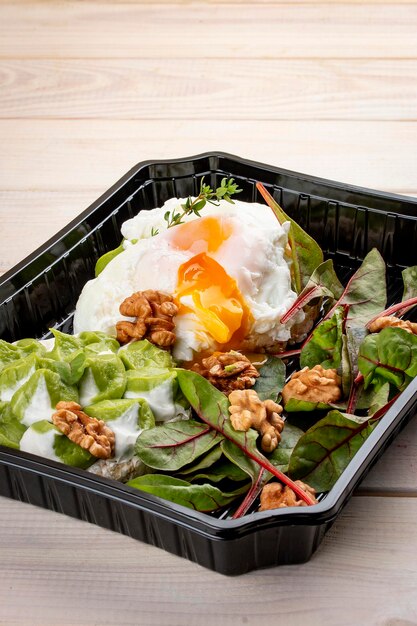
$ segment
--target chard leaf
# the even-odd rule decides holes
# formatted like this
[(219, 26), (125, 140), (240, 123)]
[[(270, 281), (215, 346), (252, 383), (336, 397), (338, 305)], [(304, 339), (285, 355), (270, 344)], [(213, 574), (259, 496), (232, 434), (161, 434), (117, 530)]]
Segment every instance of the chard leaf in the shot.
[(287, 422), (286, 422), (283, 430), (281, 434), (281, 441), (275, 450), (268, 456), (268, 460), (278, 469), (282, 472), (287, 473), (290, 459), (294, 448), (304, 433), (301, 429)]
[(285, 404), (285, 410), (287, 413), (300, 412), (310, 412), (318, 410), (327, 410), (331, 408), (331, 405), (321, 402), (314, 402), (302, 400), (295, 398), (290, 398)]
[(280, 358), (270, 355), (260, 369), (260, 375), (253, 388), (258, 394), (261, 400), (271, 399), (275, 401), (277, 400), (278, 396), (285, 384), (286, 368), (284, 363)]
[(408, 300), (417, 296), (417, 266), (413, 266), (407, 268), (402, 271), (402, 275), (404, 286), (402, 301)]
[[(402, 271), (402, 275), (404, 287), (402, 299), (403, 302), (413, 298), (417, 297), (417, 266), (413, 266), (407, 268)], [(416, 305), (414, 305), (406, 307), (397, 312), (398, 316), (401, 317), (407, 313), (411, 309)]]
[(387, 296), (386, 291), (386, 270), (384, 260), (376, 248), (374, 248), (367, 255), (362, 264), (349, 281), (340, 298), (326, 316), (326, 319), (330, 318), (334, 313), (337, 307), (343, 306), (346, 312), (345, 319), (346, 327), (354, 326), (365, 326), (376, 314), (385, 309)]
[(192, 482), (199, 480), (207, 480), (215, 483), (224, 480), (230, 480), (236, 482), (242, 482), (248, 479), (247, 473), (240, 469), (237, 465), (226, 458), (223, 457), (210, 468), (204, 469), (186, 478)]
[(181, 468), (181, 475), (185, 476), (190, 475), (205, 469), (210, 468), (221, 458), (223, 454), (220, 443), (207, 452), (207, 453), (202, 456), (198, 458), (197, 462), (193, 463), (189, 467), (185, 467)]
[(178, 471), (184, 466), (194, 462), (199, 457), (218, 445), (223, 438), (220, 434), (206, 425), (194, 420), (185, 420), (176, 422), (172, 422), (146, 430), (138, 437), (135, 447), (136, 454), (146, 465), (155, 469), (166, 471)]
[(402, 391), (417, 374), (417, 336), (399, 328), (388, 327), (377, 333), (372, 333), (365, 338), (360, 347), (358, 361), (359, 369), (363, 376), (365, 389), (372, 383), (379, 386), (387, 381)]
[(250, 459), (268, 471), (285, 484), (290, 486), (297, 495), (307, 504), (313, 504), (311, 498), (285, 475), (274, 467), (264, 455), (260, 453), (256, 446), (257, 433), (252, 428), (247, 432), (236, 431), (233, 427), (229, 418), (229, 403), (226, 397), (203, 377), (193, 371), (177, 369), (178, 381), (184, 395), (200, 418), (204, 422), (220, 433), (227, 439), (233, 442)]
[(332, 410), (326, 416), (310, 428), (299, 440), (292, 453), (289, 465), (289, 475), (294, 479), (303, 480), (319, 492), (326, 492), (330, 490), (373, 429), (375, 427), (366, 421), (360, 423), (347, 417), (337, 410)]
[(334, 312), (331, 318), (322, 322), (316, 327), (311, 336), (309, 341), (303, 346), (300, 356), (300, 363), (301, 367), (307, 367), (311, 368), (318, 364), (322, 365), (325, 369), (333, 368), (337, 369), (341, 363), (343, 344), (343, 310), (340, 306)]
[(325, 297), (329, 298), (333, 301), (341, 297), (343, 291), (343, 287), (338, 278), (334, 270), (333, 261), (329, 259), (319, 265), (310, 277), (306, 285), (290, 308), (281, 318), (281, 323), (285, 323), (291, 319), (296, 313), (302, 309), (312, 300), (316, 298)]
[(323, 261), (323, 253), (320, 247), (314, 239), (309, 235), (293, 220), (286, 214), (261, 183), (257, 183), (257, 188), (264, 198), (266, 202), (274, 212), (279, 222), (282, 224), (287, 221), (291, 223), (289, 234), (289, 243), (291, 250), (293, 264), (292, 269), (294, 289), (298, 295), (307, 284), (310, 277), (316, 269)]
[(150, 475), (141, 476), (132, 480), (127, 483), (128, 486), (138, 489), (159, 497), (195, 510), (205, 512), (215, 511), (229, 504), (240, 495), (246, 492), (249, 487), (246, 485), (228, 493), (223, 492), (218, 488), (209, 484), (194, 484), (174, 477), (158, 474), (148, 474)]
[[(275, 468), (282, 472), (287, 472), (289, 460), (295, 445), (299, 439), (303, 434), (302, 430), (288, 423), (287, 422), (281, 436), (281, 440), (275, 451), (268, 456), (268, 459)], [(236, 519), (246, 514), (253, 504), (265, 485), (273, 478), (273, 475), (262, 467), (253, 465), (252, 472), (252, 484), (250, 489), (242, 502), (234, 514), (232, 519)], [(230, 442), (224, 441), (222, 445), (232, 444)], [(247, 472), (251, 475), (251, 471)]]
[[(223, 452), (230, 462), (251, 478), (253, 484), (256, 480), (260, 468), (259, 464), (254, 461), (250, 458), (231, 440), (226, 439), (222, 441), (221, 446)], [(252, 439), (254, 445), (256, 445), (257, 433), (251, 429), (249, 432), (249, 438)]]

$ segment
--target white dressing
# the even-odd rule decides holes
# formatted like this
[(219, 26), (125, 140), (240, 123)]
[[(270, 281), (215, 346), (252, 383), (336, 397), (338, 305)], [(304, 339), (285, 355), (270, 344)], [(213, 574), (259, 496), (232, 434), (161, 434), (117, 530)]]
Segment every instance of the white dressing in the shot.
[(27, 375), (16, 381), (16, 384), (10, 387), (5, 388), (0, 390), (0, 401), (9, 402), (12, 398), (14, 394), (22, 385), (26, 383), (35, 371), (35, 367), (34, 366), (28, 371)]
[(180, 416), (187, 416), (188, 414), (182, 406), (174, 402), (172, 380), (170, 378), (152, 389), (145, 391), (127, 390), (124, 395), (125, 398), (142, 398), (147, 401), (155, 417), (156, 421), (167, 421)]
[(79, 388), (79, 397), (81, 406), (86, 406), (92, 403), (94, 399), (100, 391), (95, 382), (95, 380), (91, 370), (87, 370), (86, 374), (82, 379)]
[(106, 425), (115, 433), (115, 452), (114, 461), (124, 461), (130, 459), (134, 453), (134, 446), (137, 438), (143, 429), (138, 426), (138, 421), (139, 403), (135, 403), (124, 412), (121, 416), (114, 420), (106, 421)]
[(51, 420), (52, 415), (55, 411), (55, 408), (51, 407), (51, 402), (45, 379), (41, 376), (35, 391), (31, 398), (29, 403), (25, 408), (21, 422), (28, 427), (34, 423), (41, 420)]
[(60, 434), (55, 429), (51, 429), (44, 432), (39, 432), (32, 428), (28, 428), (23, 435), (20, 441), (20, 450), (41, 456), (54, 461), (63, 462), (55, 453), (54, 447), (55, 436)]

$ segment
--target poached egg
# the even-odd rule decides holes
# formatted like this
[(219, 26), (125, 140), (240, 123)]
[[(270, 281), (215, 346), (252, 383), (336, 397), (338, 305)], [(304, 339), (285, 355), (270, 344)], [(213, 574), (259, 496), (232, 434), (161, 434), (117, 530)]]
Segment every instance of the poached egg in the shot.
[(303, 312), (285, 325), (280, 323), (280, 319), (297, 297), (291, 287), (290, 262), (285, 253), (290, 223), (280, 224), (268, 206), (235, 200), (233, 204), (223, 200), (216, 206), (209, 204), (205, 205), (201, 218), (193, 214), (185, 216), (184, 223), (168, 228), (164, 216), (167, 211), (178, 210), (185, 199), (172, 198), (159, 208), (142, 212), (124, 223), (121, 230), (125, 238), (124, 251), (113, 259), (97, 277), (86, 284), (78, 301), (74, 318), (74, 332), (97, 330), (116, 336), (116, 322), (125, 319), (119, 312), (120, 303), (134, 292), (151, 289), (172, 295), (179, 308), (175, 321), (176, 340), (173, 349), (173, 356), (178, 360), (190, 361), (199, 353), (216, 350), (239, 349), (258, 350), (269, 349), (290, 338), (290, 327), (303, 319)]

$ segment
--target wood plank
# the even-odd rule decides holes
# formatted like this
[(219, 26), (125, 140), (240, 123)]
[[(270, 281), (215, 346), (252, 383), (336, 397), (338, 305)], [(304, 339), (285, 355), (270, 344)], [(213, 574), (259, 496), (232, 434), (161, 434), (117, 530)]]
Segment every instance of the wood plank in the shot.
[(86, 208), (99, 196), (99, 192), (92, 190), (71, 192), (0, 192), (0, 221), (1, 225), (0, 242), (0, 275), (4, 273), (50, 238)]
[(412, 188), (415, 177), (414, 163), (417, 138), (417, 122), (301, 122), (237, 121), (233, 123), (218, 121), (122, 121), (75, 120), (71, 121), (30, 120), (10, 121), (0, 120), (4, 164), (0, 172), (0, 190), (105, 190), (137, 162), (143, 159), (181, 157), (209, 150), (223, 150), (263, 162), (354, 184), (394, 191)]
[(16, 3), (3, 3), (1, 9), (0, 56), (4, 58), (163, 58), (227, 58), (231, 56), (243, 58), (361, 58), (400, 57), (417, 58), (417, 40), (415, 33), (417, 22), (417, 6), (413, 4), (382, 4), (378, 6), (363, 4), (320, 5), (267, 4), (219, 5), (193, 4), (102, 4), (70, 1), (65, 3), (26, 4), (23, 11)]
[(267, 60), (211, 59), (183, 59), (180, 64), (176, 59), (147, 59), (66, 60), (2, 60), (0, 71), (7, 81), (7, 88), (0, 92), (0, 118), (39, 118), (154, 119), (293, 120), (417, 120), (417, 60)]
[(241, 577), (227, 578), (158, 549), (106, 530), (53, 513), (4, 499), (0, 499), (0, 547), (2, 558), (0, 573), (0, 618), (4, 624), (19, 626), (30, 624), (46, 626), (83, 626), (113, 624), (159, 626), (187, 626), (196, 624), (196, 613), (200, 626), (272, 625), (277, 623), (277, 615), (288, 626), (304, 624), (325, 626), (361, 624), (396, 626), (415, 623), (417, 597), (415, 593), (417, 528), (411, 521), (417, 517), (417, 498), (372, 498), (360, 497), (352, 500), (327, 535), (318, 551), (308, 563), (256, 571)]
[[(278, 5), (291, 4), (298, 4), (302, 5), (309, 4), (319, 5), (328, 4), (332, 5), (339, 4), (345, 5), (360, 4), (374, 5), (383, 4), (393, 4), (393, 0), (359, 0), (319, 0), (287, 0), (285, 3), (278, 0), (263, 0), (256, 5), (280, 4)], [(141, 4), (159, 5), (164, 4), (187, 5), (203, 4), (212, 5), (252, 4), (254, 0), (140, 0)], [(139, 0), (90, 0), (90, 4), (100, 4), (98, 5), (109, 4), (117, 5), (124, 4), (136, 4)], [(33, 4), (37, 5), (50, 3), (50, 0), (15, 0), (14, 4), (24, 5)], [(417, 0), (400, 0), (397, 4), (417, 4)], [(72, 0), (74, 2), (84, 2), (84, 0)], [(5, 1), (1, 0), (0, 5)]]

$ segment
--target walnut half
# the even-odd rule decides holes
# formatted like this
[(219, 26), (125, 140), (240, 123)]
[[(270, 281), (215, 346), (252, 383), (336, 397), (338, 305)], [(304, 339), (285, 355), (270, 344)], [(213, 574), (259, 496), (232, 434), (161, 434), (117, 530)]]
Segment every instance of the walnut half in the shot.
[(107, 459), (114, 456), (115, 438), (114, 432), (101, 420), (87, 416), (81, 409), (80, 405), (74, 402), (67, 402), (61, 401), (56, 406), (56, 411), (52, 416), (52, 421), (57, 428), (72, 441), (90, 452), (93, 456), (103, 459)]
[(161, 347), (170, 347), (175, 341), (175, 335), (173, 331), (176, 326), (172, 319), (178, 312), (178, 308), (171, 296), (155, 290), (145, 290), (131, 295), (122, 302), (119, 308), (121, 314), (128, 317), (135, 317), (136, 321), (133, 322), (125, 320), (116, 323), (117, 339), (120, 343), (125, 344), (132, 340), (148, 339), (151, 342)]
[(282, 411), (282, 407), (271, 400), (262, 401), (254, 390), (250, 389), (248, 390), (235, 390), (229, 396), (230, 405), (229, 410), (231, 415), (230, 419), (234, 429), (240, 431), (248, 431), (252, 426), (262, 435), (261, 446), (265, 452), (273, 452), (281, 439), (281, 433), (284, 427), (284, 420), (279, 416)]
[[(260, 504), (259, 511), (271, 510), (278, 508), (292, 507), (307, 506), (307, 504), (297, 496), (293, 490), (289, 486), (276, 482), (272, 482), (263, 487), (260, 497)], [(315, 497), (316, 492), (313, 488), (299, 480), (294, 482), (305, 492), (310, 496), (315, 504), (317, 501)]]
[(216, 352), (208, 357), (203, 359), (201, 364), (194, 364), (192, 369), (209, 380), (210, 383), (227, 395), (234, 390), (250, 388), (254, 385), (259, 375), (258, 371), (248, 358), (239, 352), (233, 350), (226, 353)]
[(321, 365), (317, 365), (312, 368), (304, 367), (302, 370), (294, 372), (290, 380), (287, 382), (282, 391), (282, 397), (285, 405), (291, 398), (312, 402), (321, 402), (326, 404), (336, 402), (341, 398), (341, 379), (338, 375), (335, 369), (324, 369)]
[(382, 316), (372, 321), (368, 326), (369, 331), (372, 333), (378, 332), (387, 327), (401, 328), (410, 333), (417, 335), (417, 323), (414, 323), (407, 320), (402, 320), (394, 316)]

